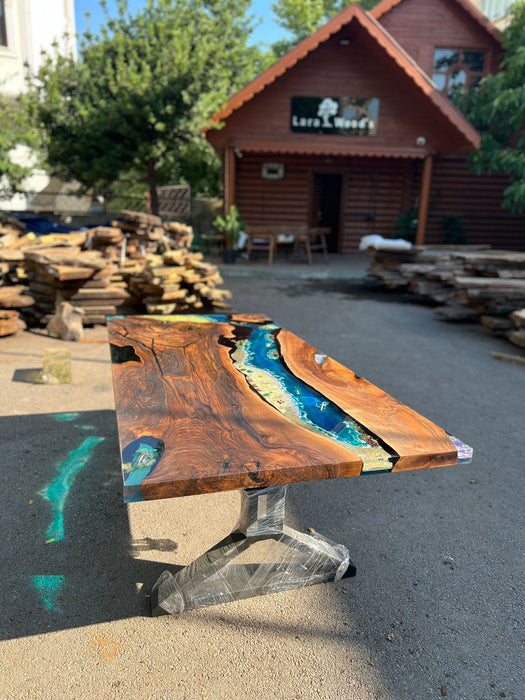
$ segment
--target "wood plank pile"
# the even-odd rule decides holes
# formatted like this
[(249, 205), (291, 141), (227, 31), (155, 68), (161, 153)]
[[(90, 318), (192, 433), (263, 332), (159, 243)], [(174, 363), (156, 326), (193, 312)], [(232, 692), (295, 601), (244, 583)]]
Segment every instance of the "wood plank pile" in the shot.
[(26, 328), (26, 324), (21, 318), (19, 312), (12, 310), (0, 311), (0, 337), (2, 337), (14, 334)]
[(175, 312), (210, 312), (213, 308), (224, 309), (231, 308), (226, 300), (231, 298), (231, 294), (228, 290), (216, 288), (223, 281), (217, 268), (212, 264), (204, 262), (202, 253), (192, 253), (183, 247), (176, 250), (167, 251), (162, 255), (149, 255), (143, 266), (130, 267), (128, 273), (128, 287), (132, 298), (140, 298), (145, 306), (148, 314), (171, 314)]
[(509, 318), (514, 322), (515, 328), (508, 331), (506, 336), (511, 342), (520, 347), (525, 348), (525, 308), (522, 308), (511, 313)]
[(398, 291), (410, 291), (428, 301), (440, 304), (445, 303), (454, 298), (455, 292), (453, 281), (456, 274), (462, 274), (466, 271), (463, 263), (455, 255), (464, 251), (475, 252), (489, 248), (489, 246), (415, 246), (407, 250), (395, 250), (367, 249), (373, 257), (373, 261), (368, 273), (368, 279), (378, 282), (387, 289)]
[(165, 245), (168, 239), (167, 235), (167, 231), (162, 222), (161, 218), (157, 216), (129, 210), (122, 210), (119, 215), (119, 220), (113, 221), (111, 225), (112, 229), (120, 231), (122, 239), (125, 243), (125, 257), (132, 259), (142, 259), (148, 255), (157, 253), (161, 244)]
[(412, 293), (423, 301), (437, 305), (436, 314), (441, 320), (452, 321), (478, 320), (489, 330), (496, 334), (503, 335), (517, 345), (525, 347), (524, 328), (521, 324), (521, 311), (525, 305), (525, 252), (494, 250), (487, 246), (415, 246), (409, 250), (398, 251), (386, 250), (368, 250), (374, 258), (367, 277), (388, 289)]
[(105, 322), (106, 315), (116, 315), (118, 308), (130, 297), (126, 290), (112, 284), (111, 277), (117, 270), (116, 266), (102, 255), (101, 251), (82, 251), (78, 245), (25, 251), (24, 262), (27, 276), (29, 292), (35, 301), (34, 313), (39, 321), (47, 323), (53, 315), (58, 304), (64, 300), (85, 311), (83, 318), (86, 325)]
[(84, 325), (104, 323), (107, 315), (138, 313), (165, 314), (191, 312), (209, 312), (230, 308), (226, 300), (232, 297), (228, 290), (217, 288), (223, 281), (216, 266), (204, 261), (202, 253), (190, 251), (194, 234), (191, 227), (177, 223), (165, 223), (157, 216), (124, 210), (110, 226), (97, 226), (87, 231), (37, 236), (0, 219), (0, 311), (6, 310), (4, 327), (14, 328), (13, 319), (23, 313), (27, 322), (47, 325), (61, 302), (68, 302), (81, 311)]

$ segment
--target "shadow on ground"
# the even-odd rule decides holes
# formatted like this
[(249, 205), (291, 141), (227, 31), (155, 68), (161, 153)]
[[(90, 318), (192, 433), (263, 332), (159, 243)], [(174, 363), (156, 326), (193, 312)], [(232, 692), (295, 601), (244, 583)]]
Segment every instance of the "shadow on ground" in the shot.
[(373, 281), (365, 282), (361, 279), (349, 280), (339, 280), (316, 280), (304, 281), (300, 280), (293, 284), (284, 282), (281, 284), (277, 281), (276, 286), (283, 295), (290, 298), (301, 297), (307, 297), (315, 293), (332, 294), (340, 295), (349, 299), (362, 300), (367, 300), (386, 303), (407, 303), (434, 307), (438, 305), (434, 302), (426, 301), (424, 297), (412, 293), (387, 289), (382, 285)]
[(172, 540), (159, 542), (148, 539), (134, 543), (130, 541), (127, 512), (123, 503), (115, 416), (112, 411), (94, 411), (68, 414), (47, 414), (0, 417), (0, 441), (3, 457), (0, 468), (4, 504), (0, 517), (3, 535), (0, 551), (0, 576), (4, 607), (0, 637), (4, 639), (35, 634), (139, 615), (144, 612), (144, 594), (137, 589), (136, 581), (154, 581), (166, 566), (161, 563), (144, 561), (132, 557), (148, 549), (173, 551), (177, 546)]

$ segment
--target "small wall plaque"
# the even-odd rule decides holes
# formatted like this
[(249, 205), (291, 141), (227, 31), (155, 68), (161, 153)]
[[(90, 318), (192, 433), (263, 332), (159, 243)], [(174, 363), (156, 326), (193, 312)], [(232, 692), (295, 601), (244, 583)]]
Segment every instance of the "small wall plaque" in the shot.
[(261, 177), (264, 179), (279, 180), (284, 178), (284, 163), (263, 163), (261, 167)]

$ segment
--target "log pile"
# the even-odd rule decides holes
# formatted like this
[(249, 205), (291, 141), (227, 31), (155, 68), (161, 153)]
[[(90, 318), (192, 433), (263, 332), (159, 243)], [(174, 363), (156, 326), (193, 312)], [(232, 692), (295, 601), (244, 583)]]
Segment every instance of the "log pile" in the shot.
[(194, 235), (190, 227), (176, 223), (162, 223), (160, 217), (126, 210), (109, 226), (97, 226), (87, 231), (37, 236), (0, 219), (0, 313), (5, 310), (4, 326), (11, 330), (21, 311), (28, 322), (41, 325), (48, 324), (62, 303), (67, 302), (81, 313), (84, 325), (104, 323), (107, 315), (138, 313), (166, 314), (190, 312), (211, 312), (215, 309), (230, 308), (226, 300), (232, 297), (228, 290), (218, 288), (223, 282), (217, 267), (204, 261), (202, 253), (190, 251)]
[(171, 314), (175, 312), (184, 312), (209, 310), (213, 308), (230, 308), (225, 299), (232, 298), (229, 290), (217, 289), (216, 285), (223, 282), (218, 270), (214, 265), (204, 262), (202, 253), (190, 253), (185, 247), (177, 250), (168, 251), (161, 255), (148, 256), (142, 269), (135, 267), (129, 275), (129, 288), (131, 295), (142, 299), (148, 313), (155, 314)]
[(26, 251), (24, 255), (24, 264), (27, 276), (29, 293), (35, 301), (34, 314), (39, 321), (47, 324), (53, 315), (60, 302), (67, 301), (84, 312), (83, 318), (86, 325), (105, 322), (106, 315), (115, 315), (118, 308), (130, 297), (127, 291), (112, 284), (111, 277), (117, 270), (114, 264), (103, 256), (99, 251), (83, 251), (78, 247), (70, 246)]
[(368, 250), (374, 256), (367, 278), (388, 289), (413, 294), (419, 299), (437, 306), (435, 313), (441, 320), (452, 321), (479, 320), (484, 327), (498, 335), (503, 335), (516, 344), (525, 347), (525, 334), (521, 319), (521, 310), (525, 305), (525, 253), (510, 251), (493, 250), (488, 246), (414, 246), (411, 250), (396, 251)]

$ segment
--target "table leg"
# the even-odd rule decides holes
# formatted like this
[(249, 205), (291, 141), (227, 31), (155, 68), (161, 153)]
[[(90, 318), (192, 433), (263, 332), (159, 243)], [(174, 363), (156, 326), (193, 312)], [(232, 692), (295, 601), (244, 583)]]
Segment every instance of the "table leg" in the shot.
[(284, 525), (285, 511), (286, 485), (243, 490), (240, 520), (232, 533), (175, 575), (166, 570), (154, 585), (148, 597), (152, 616), (180, 613), (184, 611), (325, 582), (335, 581), (355, 575), (356, 571), (345, 546), (331, 542), (314, 531), (306, 535)]

